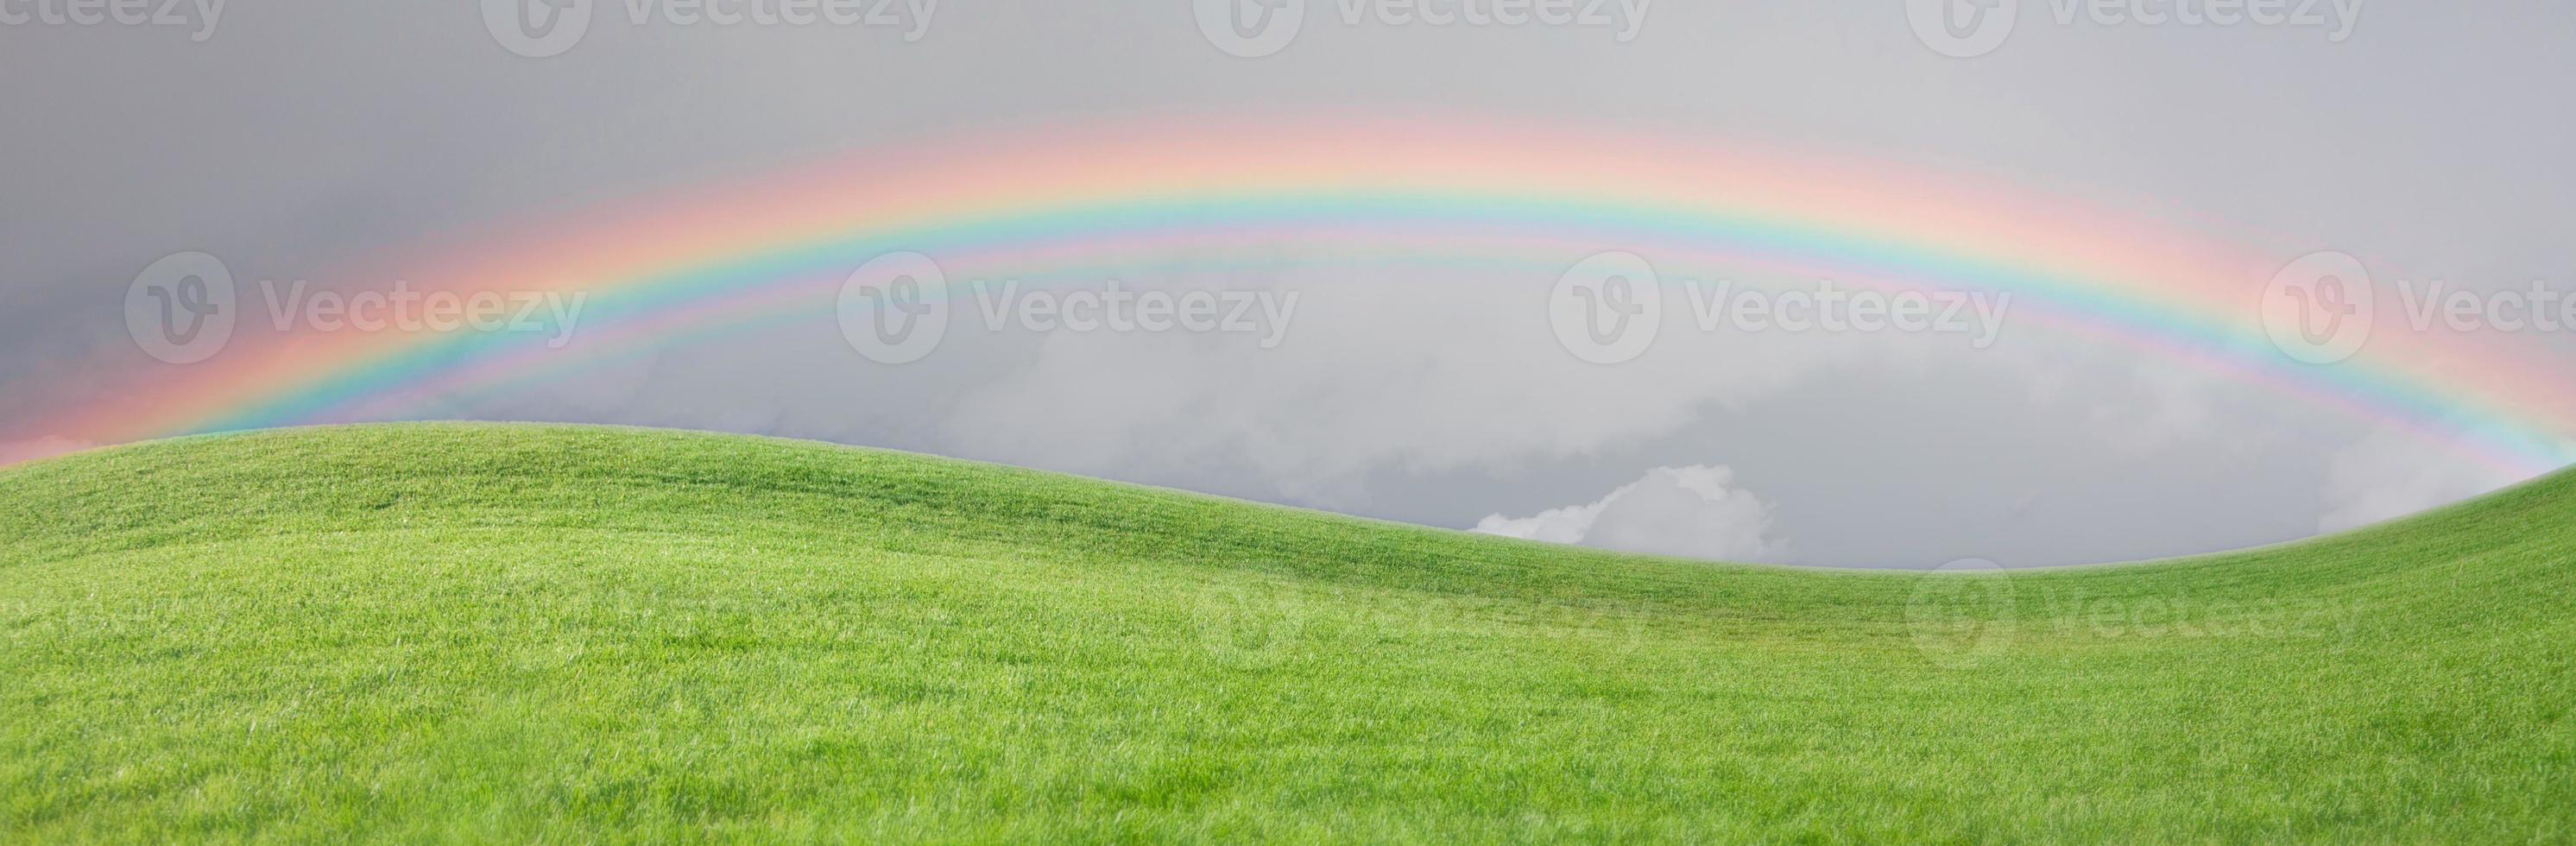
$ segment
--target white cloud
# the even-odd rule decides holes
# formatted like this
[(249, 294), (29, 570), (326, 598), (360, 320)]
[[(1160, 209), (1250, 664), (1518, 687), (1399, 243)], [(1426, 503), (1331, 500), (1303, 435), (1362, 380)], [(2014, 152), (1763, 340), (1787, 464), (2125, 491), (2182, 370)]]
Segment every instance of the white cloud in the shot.
[(2481, 495), (2521, 481), (2521, 477), (2465, 458), (2452, 449), (2395, 426), (2383, 425), (2330, 460), (2322, 496), (2324, 508), (2318, 525), (2321, 533), (2339, 532), (2398, 518)]
[(1788, 542), (1773, 535), (1772, 507), (1748, 491), (1732, 488), (1733, 472), (1725, 466), (1659, 467), (1593, 503), (1549, 510), (1532, 517), (1516, 519), (1493, 515), (1481, 520), (1472, 532), (1649, 554), (1745, 562), (1780, 562), (1788, 553)]

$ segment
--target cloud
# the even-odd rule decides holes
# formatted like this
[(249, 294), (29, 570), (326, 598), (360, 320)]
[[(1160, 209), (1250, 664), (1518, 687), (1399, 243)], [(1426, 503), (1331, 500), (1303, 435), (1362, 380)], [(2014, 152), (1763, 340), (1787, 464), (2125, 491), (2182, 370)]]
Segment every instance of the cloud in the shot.
[(2455, 450), (2394, 426), (2382, 425), (2331, 459), (2322, 493), (2323, 510), (2318, 531), (2330, 534), (2398, 518), (2474, 497), (2522, 481), (2521, 477), (2462, 457)]
[(1583, 362), (1558, 345), (1547, 322), (1547, 293), (1561, 267), (1547, 265), (1514, 274), (1452, 278), (1324, 264), (1257, 280), (1188, 279), (1189, 283), (1299, 291), (1305, 295), (1282, 345), (1264, 350), (1252, 338), (1060, 333), (1034, 340), (1033, 360), (1019, 369), (976, 384), (960, 398), (937, 451), (1060, 471), (1202, 488), (1209, 477), (1233, 478), (1248, 493), (1344, 510), (1367, 503), (1370, 474), (1490, 470), (1528, 462), (1599, 455), (1679, 432), (1700, 421), (1710, 405), (1741, 406), (1805, 385), (1827, 368), (1903, 359), (1893, 350), (1925, 341), (1854, 336), (1690, 332), (1667, 310), (1667, 329), (1647, 356), (1612, 368)]
[(2173, 363), (2138, 359), (2132, 364), (2136, 389), (2127, 393), (2121, 404), (2096, 406), (2093, 419), (2097, 430), (2108, 445), (2130, 456), (2147, 456), (2163, 452), (2186, 442), (2214, 434), (2218, 421), (2211, 395), (2218, 381), (2209, 371), (2193, 369)]
[(1733, 471), (1723, 466), (1659, 467), (1593, 503), (1549, 510), (1528, 518), (1513, 519), (1497, 514), (1482, 519), (1472, 532), (1640, 553), (1743, 562), (1782, 562), (1789, 551), (1786, 540), (1774, 536), (1772, 506), (1747, 491), (1732, 488)]

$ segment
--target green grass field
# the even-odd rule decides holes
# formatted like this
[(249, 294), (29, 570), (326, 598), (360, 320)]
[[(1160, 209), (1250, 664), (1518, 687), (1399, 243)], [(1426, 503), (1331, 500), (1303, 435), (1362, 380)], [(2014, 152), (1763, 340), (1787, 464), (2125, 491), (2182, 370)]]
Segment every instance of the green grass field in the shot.
[(2413, 521), (2307, 544), (2170, 563), (1993, 575), (1876, 574), (1707, 565), (1519, 543), (919, 456), (768, 440), (596, 428), (403, 425), (200, 438), (84, 454), (0, 473), (0, 840), (556, 841), (643, 840), (1694, 840), (2550, 842), (2576, 841), (2576, 478), (2563, 476)]

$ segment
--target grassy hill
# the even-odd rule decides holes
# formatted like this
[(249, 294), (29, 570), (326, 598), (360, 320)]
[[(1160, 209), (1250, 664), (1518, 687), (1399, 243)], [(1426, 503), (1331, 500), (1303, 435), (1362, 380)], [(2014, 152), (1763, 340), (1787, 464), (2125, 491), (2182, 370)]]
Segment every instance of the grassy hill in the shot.
[(175, 839), (664, 840), (1502, 839), (2268, 841), (2576, 841), (2576, 479), (2564, 476), (2416, 520), (2308, 544), (2172, 563), (1983, 576), (1821, 572), (1663, 561), (1469, 536), (911, 455), (756, 439), (593, 428), (405, 425), (202, 438), (110, 450), (0, 471), (0, 840)]

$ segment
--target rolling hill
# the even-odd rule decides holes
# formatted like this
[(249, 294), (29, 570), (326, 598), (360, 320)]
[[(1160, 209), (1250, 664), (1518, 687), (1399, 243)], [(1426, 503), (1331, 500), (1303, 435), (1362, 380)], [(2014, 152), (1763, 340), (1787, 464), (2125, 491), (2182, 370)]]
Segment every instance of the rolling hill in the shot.
[(2184, 561), (1992, 575), (1813, 571), (1656, 560), (1472, 536), (907, 454), (748, 438), (599, 428), (436, 424), (302, 430), (186, 439), (101, 451), (0, 471), (0, 838), (11, 841), (150, 840), (1513, 840), (2568, 841), (2576, 838), (2576, 477), (2561, 476), (2410, 521), (2302, 544)]

